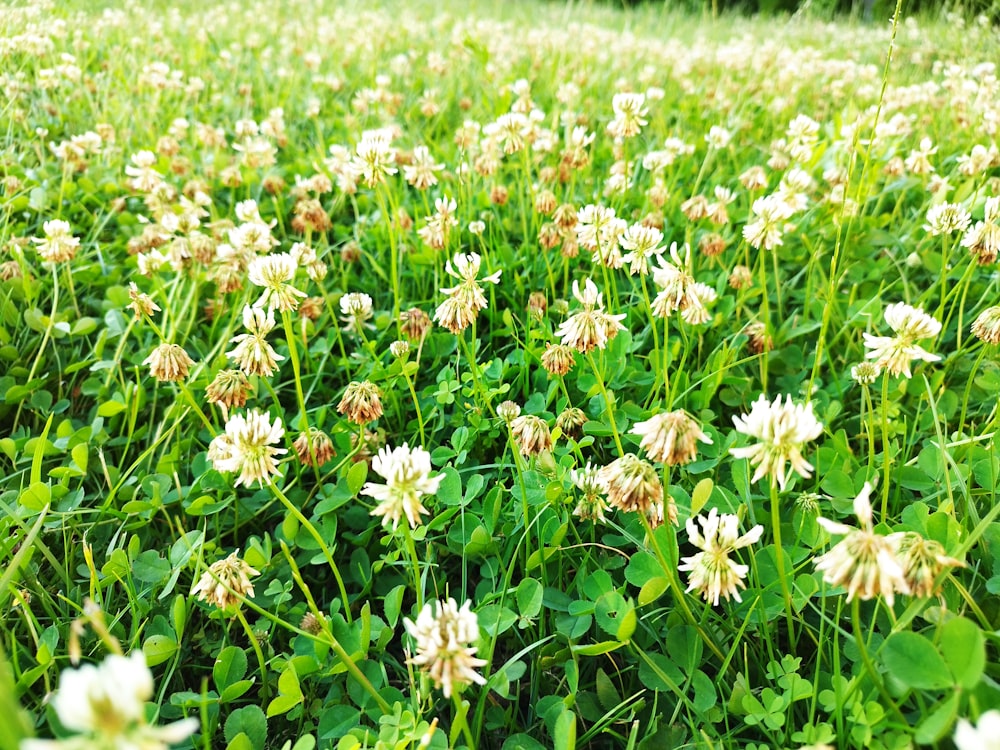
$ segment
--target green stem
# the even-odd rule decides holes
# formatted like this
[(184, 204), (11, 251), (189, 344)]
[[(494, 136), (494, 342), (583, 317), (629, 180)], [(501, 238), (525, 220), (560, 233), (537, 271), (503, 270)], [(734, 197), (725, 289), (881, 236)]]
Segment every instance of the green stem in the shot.
[(239, 605), (236, 606), (236, 615), (240, 622), (255, 654), (257, 659), (261, 675), (261, 694), (263, 703), (269, 703), (269, 692), (266, 663), (261, 649), (258, 640), (248, 622)]
[[(302, 578), (301, 573), (286, 543), (281, 542), (282, 551), (289, 565), (293, 578), (306, 598), (309, 608), (319, 623), (326, 642), (341, 661), (352, 676), (373, 698), (384, 714), (392, 714), (392, 708), (385, 699), (381, 696), (333, 634), (326, 617), (320, 612), (310, 591)], [(291, 628), (300, 634), (309, 635), (296, 628)], [(270, 617), (270, 613), (265, 613)]]
[(901, 713), (897, 705), (887, 691), (868, 653), (867, 644), (862, 636), (860, 614), (860, 601), (856, 596), (852, 602), (851, 617), (853, 634), (855, 639), (858, 652), (861, 657), (865, 670), (882, 698), (883, 704), (891, 710), (905, 726), (907, 720)]
[(268, 479), (268, 485), (275, 496), (309, 533), (318, 545), (329, 565), (337, 583), (343, 604), (346, 619), (349, 624), (352, 620), (349, 601), (344, 583), (338, 567), (329, 548), (316, 528), (284, 494), (272, 480)]
[(794, 651), (795, 637), (791, 593), (785, 568), (784, 553), (781, 536), (781, 519), (778, 489), (773, 479), (770, 483), (772, 532), (774, 541), (776, 569), (783, 596), (790, 643), (792, 644)]
[(414, 589), (417, 607), (418, 612), (423, 609), (423, 594), (418, 555), (417, 557), (415, 542), (408, 522), (404, 522), (402, 525), (404, 541), (404, 546), (409, 557), (412, 566), (414, 579)]
[(619, 433), (616, 424), (614, 412), (614, 403), (610, 397), (600, 370), (594, 360), (592, 353), (588, 352), (585, 356), (598, 383), (600, 390), (608, 411), (608, 416), (614, 439), (619, 456), (624, 456), (625, 454)]
[(661, 546), (645, 513), (639, 511), (638, 515), (645, 529), (647, 538), (674, 595), (675, 601), (682, 611), (684, 617), (689, 624), (696, 629), (705, 644), (722, 662), (726, 661), (725, 655), (693, 613), (678, 579), (677, 568), (676, 564), (669, 560)]
[(527, 570), (531, 554), (530, 529), (530, 512), (527, 497), (526, 485), (523, 474), (519, 449), (510, 427), (510, 423), (507, 424), (509, 444), (512, 449), (512, 453), (521, 494), (522, 511), (524, 519), (525, 541), (525, 565)]
[(414, 405), (418, 423), (418, 427), (420, 436), (421, 446), (426, 446), (426, 440), (423, 420), (419, 400), (413, 382), (406, 371), (406, 366), (407, 362), (402, 362), (402, 370), (404, 379), (406, 383)]
[[(51, 333), (55, 325), (58, 308), (59, 294), (59, 289), (58, 272), (55, 264), (51, 264), (53, 280), (53, 297), (50, 315), (37, 353), (34, 359), (25, 382), (30, 383), (33, 379), (42, 358), (47, 345), (51, 337)], [(12, 433), (16, 432), (24, 401), (22, 400), (18, 406), (13, 425)]]
[(888, 371), (883, 371), (881, 414), (883, 462), (881, 517), (885, 522), (888, 518), (888, 501), (890, 486), (891, 453), (889, 443), (888, 408), (888, 387), (889, 375)]
[(959, 420), (957, 424), (959, 430), (964, 430), (967, 410), (972, 387), (976, 374), (987, 351), (987, 348), (984, 344), (981, 348), (968, 377), (964, 392), (961, 411)]
[(496, 416), (495, 412), (489, 399), (486, 391), (482, 383), (480, 369), (474, 351), (476, 340), (476, 327), (474, 321), (471, 327), (473, 340), (471, 346), (465, 339), (464, 335), (460, 333), (458, 339), (469, 364), (473, 380), (474, 388), (482, 403), (490, 413)]
[(476, 746), (474, 738), (472, 734), (466, 718), (469, 706), (463, 705), (459, 694), (453, 692), (452, 697), (455, 708), (456, 721), (459, 722), (459, 726), (464, 737), (468, 745), (469, 750), (475, 750)]

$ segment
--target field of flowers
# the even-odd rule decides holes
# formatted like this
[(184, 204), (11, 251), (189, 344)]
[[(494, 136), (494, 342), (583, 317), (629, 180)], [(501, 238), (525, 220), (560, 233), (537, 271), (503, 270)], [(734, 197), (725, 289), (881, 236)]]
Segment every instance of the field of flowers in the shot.
[(868, 27), (798, 18), (748, 21), (533, 2), (499, 4), (266, 2), (92, 3), (75, 0), (0, 7), (0, 606), (0, 750), (477, 748), (483, 750), (995, 747), (1000, 733), (1000, 507), (997, 503), (1000, 370), (1000, 190), (998, 32), (986, 19), (884, 17)]

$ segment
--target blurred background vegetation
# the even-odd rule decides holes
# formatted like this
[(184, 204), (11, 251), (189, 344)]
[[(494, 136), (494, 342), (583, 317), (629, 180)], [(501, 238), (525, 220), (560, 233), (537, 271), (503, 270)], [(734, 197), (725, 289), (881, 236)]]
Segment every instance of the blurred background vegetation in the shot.
[[(670, 7), (698, 13), (745, 13), (749, 14), (794, 13), (806, 13), (818, 17), (836, 17), (853, 16), (860, 19), (878, 20), (890, 18), (896, 6), (896, 0), (607, 0), (612, 3), (631, 6), (663, 4)], [(1000, 21), (1000, 0), (903, 0), (903, 12), (907, 15), (921, 14), (935, 17), (954, 14), (971, 19), (984, 14), (995, 23)]]

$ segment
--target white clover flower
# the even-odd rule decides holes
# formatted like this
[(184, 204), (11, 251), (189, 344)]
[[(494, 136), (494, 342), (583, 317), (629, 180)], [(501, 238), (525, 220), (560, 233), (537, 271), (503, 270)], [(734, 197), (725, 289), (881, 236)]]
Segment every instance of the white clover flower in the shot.
[(832, 585), (845, 587), (847, 591), (847, 601), (851, 601), (856, 596), (863, 601), (882, 595), (889, 605), (893, 605), (895, 593), (910, 594), (910, 588), (906, 580), (904, 568), (898, 556), (899, 544), (907, 534), (903, 532), (884, 535), (874, 533), (872, 508), (870, 502), (871, 485), (866, 482), (862, 490), (854, 501), (853, 506), (861, 528), (855, 528), (821, 517), (816, 521), (831, 534), (844, 535), (843, 539), (826, 553), (815, 560), (816, 571), (823, 573), (824, 580)]
[(621, 248), (630, 251), (623, 255), (622, 262), (629, 265), (629, 274), (634, 275), (638, 274), (644, 276), (649, 273), (649, 256), (654, 255), (662, 255), (663, 249), (660, 245), (663, 239), (662, 231), (654, 227), (648, 227), (637, 223), (629, 226), (618, 239)]
[(306, 293), (295, 288), (289, 283), (294, 277), (297, 265), (295, 258), (287, 253), (277, 253), (255, 258), (251, 261), (248, 272), (249, 280), (257, 286), (264, 287), (264, 291), (259, 299), (253, 305), (257, 307), (265, 307), (269, 310), (277, 309), (282, 312), (296, 310), (299, 304), (299, 299), (307, 297)]
[(804, 478), (809, 478), (814, 467), (803, 458), (801, 450), (804, 444), (822, 434), (823, 426), (815, 417), (811, 402), (804, 405), (793, 403), (789, 394), (783, 403), (780, 395), (770, 403), (763, 393), (752, 405), (750, 413), (732, 418), (738, 432), (757, 438), (762, 442), (749, 446), (730, 449), (730, 454), (738, 458), (748, 458), (757, 468), (751, 481), (756, 482), (768, 475), (784, 490), (788, 480), (785, 463), (790, 462), (793, 470)]
[(910, 364), (911, 360), (921, 360), (930, 362), (939, 361), (941, 357), (926, 351), (915, 343), (919, 339), (936, 337), (942, 328), (942, 324), (919, 309), (903, 303), (896, 303), (888, 306), (884, 314), (885, 320), (896, 333), (896, 337), (876, 336), (863, 332), (864, 346), (870, 350), (865, 358), (875, 360), (876, 364), (894, 376), (902, 374), (907, 378), (911, 377)]
[(456, 200), (449, 198), (437, 198), (435, 202), (435, 213), (427, 218), (425, 226), (418, 230), (417, 234), (432, 249), (440, 250), (447, 247), (451, 229), (459, 224), (455, 214), (457, 206)]
[(951, 203), (939, 203), (932, 206), (926, 214), (926, 223), (922, 228), (933, 236), (965, 231), (971, 222), (971, 217), (969, 213), (961, 204)]
[(25, 739), (21, 744), (21, 750), (57, 750), (62, 747), (111, 748), (141, 748), (145, 750), (166, 750), (168, 745), (181, 742), (199, 728), (198, 719), (188, 718), (160, 727), (147, 725), (145, 718), (145, 702), (152, 698), (154, 690), (153, 678), (141, 651), (135, 651), (128, 657), (109, 654), (99, 666), (85, 665), (77, 669), (66, 669), (60, 674), (59, 687), (52, 700), (52, 705), (62, 725), (67, 729), (87, 735), (59, 740)]
[(703, 431), (694, 418), (681, 409), (654, 415), (649, 419), (635, 424), (629, 433), (641, 436), (640, 446), (652, 460), (671, 465), (685, 464), (694, 460), (697, 453), (697, 441), (712, 445), (712, 441)]
[(997, 220), (1000, 216), (1000, 196), (995, 196), (987, 199), (984, 209), (984, 220), (979, 222), (967, 229), (961, 241), (961, 245), (969, 249), (982, 266), (994, 262), (1000, 253), (1000, 225)]
[(983, 712), (979, 717), (975, 727), (965, 718), (959, 718), (956, 727), (953, 740), (958, 750), (1000, 750), (1000, 711), (994, 709)]
[(696, 282), (688, 269), (690, 262), (690, 248), (685, 242), (682, 259), (677, 243), (672, 243), (669, 252), (672, 262), (664, 260), (662, 256), (657, 256), (658, 266), (652, 270), (654, 281), (660, 290), (651, 304), (653, 314), (658, 317), (668, 317), (675, 311), (680, 311), (685, 322), (695, 325), (707, 322), (711, 318), (706, 307), (718, 297), (715, 290), (703, 283)]
[(416, 147), (413, 151), (411, 164), (404, 165), (404, 179), (412, 186), (419, 190), (424, 190), (438, 183), (436, 173), (444, 169), (444, 164), (435, 162), (427, 146), (422, 145)]
[(583, 494), (572, 514), (582, 519), (602, 522), (606, 521), (605, 513), (608, 508), (604, 495), (604, 485), (598, 477), (600, 467), (595, 467), (588, 461), (585, 466), (579, 469), (572, 469), (570, 473), (570, 479), (573, 484)]
[(620, 322), (626, 318), (625, 314), (612, 315), (603, 310), (602, 295), (593, 281), (587, 278), (582, 291), (578, 280), (574, 280), (572, 290), (574, 297), (583, 305), (584, 309), (567, 318), (558, 328), (555, 334), (561, 338), (561, 343), (585, 354), (596, 348), (604, 349), (609, 341), (624, 327)]
[(249, 577), (261, 574), (238, 556), (238, 551), (234, 551), (229, 556), (210, 565), (190, 593), (198, 596), (199, 600), (208, 602), (224, 610), (240, 601), (240, 596), (252, 598), (254, 594), (254, 589)]
[(648, 110), (645, 106), (645, 94), (625, 92), (613, 95), (612, 106), (615, 116), (608, 126), (608, 131), (614, 138), (629, 138), (638, 134), (644, 126), (648, 124), (646, 117)]
[(744, 226), (742, 233), (747, 242), (756, 248), (772, 249), (783, 244), (782, 235), (784, 223), (794, 213), (783, 198), (776, 193), (756, 199), (751, 208), (756, 218)]
[(394, 166), (395, 160), (395, 150), (391, 145), (391, 133), (385, 129), (362, 132), (362, 137), (356, 148), (356, 156), (351, 165), (370, 187), (385, 183), (386, 177), (397, 174), (398, 169)]
[(478, 617), (471, 610), (471, 601), (467, 600), (460, 609), (453, 598), (446, 601), (427, 602), (415, 622), (404, 617), (404, 627), (415, 642), (416, 655), (408, 659), (408, 663), (422, 667), (447, 699), (470, 683), (485, 684), (485, 679), (475, 670), (487, 664), (486, 660), (475, 657), (477, 647), (468, 645), (479, 639)]
[(225, 355), (234, 360), (245, 374), (269, 377), (277, 370), (277, 362), (283, 360), (283, 356), (278, 354), (265, 338), (275, 326), (274, 310), (265, 311), (261, 308), (245, 305), (243, 312), (243, 325), (249, 332), (232, 337), (231, 342), (238, 345)]
[(272, 477), (280, 474), (274, 457), (286, 453), (288, 449), (275, 447), (285, 434), (279, 417), (271, 424), (269, 413), (250, 410), (245, 417), (239, 414), (232, 415), (225, 425), (225, 432), (215, 437), (209, 446), (208, 457), (217, 471), (239, 473), (233, 486), (249, 486), (251, 482), (257, 482), (261, 485), (272, 482)]
[(430, 477), (431, 468), (430, 453), (419, 447), (411, 449), (405, 444), (394, 449), (384, 446), (372, 460), (372, 469), (386, 480), (385, 484), (367, 482), (360, 493), (374, 498), (380, 502), (370, 513), (374, 516), (381, 516), (383, 526), (387, 527), (391, 524), (394, 531), (404, 515), (412, 529), (421, 522), (420, 515), (430, 513), (421, 503), (421, 496), (435, 493), (443, 479), (443, 475)]
[(368, 322), (373, 316), (373, 301), (369, 294), (362, 293), (347, 293), (340, 298), (339, 305), (342, 314), (341, 319), (344, 324), (342, 331), (361, 333), (364, 328), (375, 328)]
[(75, 257), (80, 245), (80, 240), (72, 235), (70, 224), (66, 221), (55, 219), (43, 223), (44, 238), (32, 238), (32, 242), (36, 244), (37, 251), (44, 261), (56, 263), (68, 261)]
[[(739, 589), (746, 587), (743, 581), (750, 567), (736, 562), (728, 557), (733, 551), (757, 543), (763, 532), (763, 526), (757, 525), (740, 537), (738, 530), (739, 521), (735, 514), (719, 514), (717, 508), (712, 508), (707, 517), (700, 515), (695, 519), (688, 519), (686, 525), (689, 541), (703, 551), (692, 556), (683, 558), (677, 569), (690, 572), (687, 591), (697, 590), (713, 607), (718, 605), (720, 597), (741, 600)], [(702, 530), (698, 530), (699, 523)]]
[(705, 137), (706, 142), (712, 149), (721, 149), (726, 147), (731, 141), (731, 133), (726, 129), (720, 126), (711, 126)]

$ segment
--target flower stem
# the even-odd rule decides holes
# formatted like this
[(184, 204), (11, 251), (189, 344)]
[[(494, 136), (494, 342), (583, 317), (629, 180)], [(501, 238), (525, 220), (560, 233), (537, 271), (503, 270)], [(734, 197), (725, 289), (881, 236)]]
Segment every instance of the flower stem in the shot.
[(331, 569), (336, 580), (344, 608), (346, 620), (350, 623), (352, 619), (348, 597), (342, 577), (330, 550), (316, 528), (284, 494), (273, 481), (269, 481), (268, 485), (276, 497), (310, 534), (319, 546)]
[(412, 566), (414, 579), (414, 589), (418, 611), (423, 610), (423, 590), (422, 590), (419, 560), (417, 556), (415, 542), (409, 523), (402, 523), (404, 544)]
[(372, 684), (333, 634), (326, 617), (319, 610), (309, 588), (305, 584), (300, 571), (291, 554), (286, 543), (281, 542), (281, 548), (290, 567), (293, 578), (306, 598), (310, 610), (320, 623), (321, 631), (325, 637), (324, 641), (328, 644), (352, 676), (373, 698), (384, 714), (391, 714), (392, 710), (389, 704), (377, 691)]
[(775, 551), (776, 568), (783, 596), (790, 643), (794, 646), (795, 640), (791, 593), (785, 568), (784, 553), (781, 537), (781, 524), (779, 498), (777, 486), (772, 479), (770, 484), (771, 492), (771, 508), (772, 528)]
[(453, 693), (452, 697), (455, 708), (455, 719), (468, 745), (469, 750), (475, 750), (476, 745), (470, 729), (466, 720), (469, 706), (464, 704), (457, 693)]
[(236, 609), (236, 616), (239, 620), (254, 652), (257, 659), (261, 675), (261, 690), (262, 702), (267, 703), (269, 700), (269, 690), (267, 676), (267, 668), (259, 642), (242, 611), (241, 607), (237, 604)]
[(608, 411), (608, 416), (614, 440), (620, 457), (625, 454), (619, 433), (616, 425), (614, 413), (614, 404), (606, 388), (603, 377), (597, 365), (594, 360), (592, 353), (588, 352), (585, 356), (596, 378)]
[(694, 615), (678, 579), (676, 568), (676, 564), (670, 561), (663, 550), (645, 513), (637, 512), (645, 530), (650, 544), (672, 591), (677, 604), (681, 609), (684, 617), (689, 624), (696, 629), (706, 646), (722, 661), (726, 661), (725, 655)]
[(883, 377), (881, 397), (882, 399), (881, 408), (883, 464), (881, 516), (884, 522), (887, 519), (891, 457), (889, 444), (888, 409), (888, 387), (889, 373), (885, 370)]

